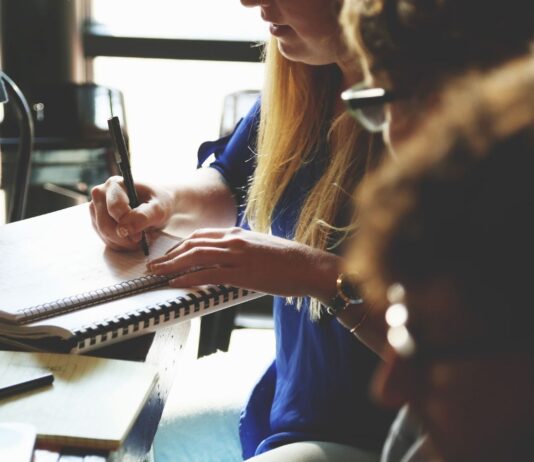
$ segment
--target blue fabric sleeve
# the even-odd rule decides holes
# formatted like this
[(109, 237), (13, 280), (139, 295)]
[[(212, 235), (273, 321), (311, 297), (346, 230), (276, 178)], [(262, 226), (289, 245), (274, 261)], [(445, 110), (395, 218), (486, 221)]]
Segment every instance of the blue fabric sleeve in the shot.
[(260, 105), (259, 98), (247, 115), (239, 121), (233, 132), (229, 135), (218, 140), (205, 142), (200, 147), (198, 153), (198, 167), (202, 167), (206, 160), (213, 154), (216, 159), (208, 166), (219, 171), (234, 195), (238, 208), (238, 223), (240, 223), (246, 199), (250, 179), (254, 172), (256, 164), (256, 152), (257, 130), (259, 121)]

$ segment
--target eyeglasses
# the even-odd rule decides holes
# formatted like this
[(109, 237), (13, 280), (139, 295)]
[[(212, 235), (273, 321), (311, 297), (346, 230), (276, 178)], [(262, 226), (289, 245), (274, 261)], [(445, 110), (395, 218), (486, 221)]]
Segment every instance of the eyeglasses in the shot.
[(364, 83), (360, 83), (355, 85), (341, 94), (341, 97), (347, 107), (347, 109), (354, 118), (359, 121), (362, 126), (371, 132), (379, 132), (383, 130), (387, 123), (385, 104), (395, 100), (399, 96), (395, 93), (378, 87), (369, 87)]
[(485, 357), (501, 353), (512, 353), (520, 351), (532, 351), (533, 345), (530, 329), (523, 333), (519, 331), (512, 334), (489, 334), (482, 337), (474, 338), (453, 344), (440, 346), (430, 345), (421, 346), (407, 326), (409, 319), (409, 311), (405, 302), (405, 290), (403, 286), (397, 283), (389, 287), (387, 295), (390, 305), (385, 314), (385, 318), (387, 326), (387, 341), (390, 346), (400, 358), (421, 364), (433, 361), (451, 361)]

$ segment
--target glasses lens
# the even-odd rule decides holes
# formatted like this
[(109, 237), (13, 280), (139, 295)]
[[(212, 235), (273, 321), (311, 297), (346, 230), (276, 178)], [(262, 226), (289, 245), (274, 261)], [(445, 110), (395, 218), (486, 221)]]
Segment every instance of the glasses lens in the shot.
[(351, 110), (351, 114), (357, 119), (364, 128), (371, 132), (379, 132), (383, 131), (387, 123), (386, 113), (384, 105), (379, 105), (374, 107), (369, 107)]
[(358, 84), (343, 92), (341, 96), (352, 116), (356, 118), (364, 128), (372, 132), (380, 132), (385, 128), (386, 122), (385, 102), (388, 101), (391, 96), (387, 91), (381, 88), (369, 88), (364, 84)]

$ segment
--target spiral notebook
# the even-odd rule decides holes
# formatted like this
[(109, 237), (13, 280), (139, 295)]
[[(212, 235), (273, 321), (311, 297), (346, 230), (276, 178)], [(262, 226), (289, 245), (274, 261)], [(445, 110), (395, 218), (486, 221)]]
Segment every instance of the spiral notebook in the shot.
[[(106, 248), (91, 227), (88, 208), (86, 204), (0, 227), (0, 251), (4, 259), (0, 273), (0, 340), (29, 348), (41, 350), (83, 352), (156, 330), (161, 326), (186, 320), (258, 297), (260, 294), (243, 289), (221, 285), (190, 289), (175, 289), (168, 287), (168, 278), (149, 274), (146, 270), (146, 258), (141, 251), (119, 252)], [(160, 233), (152, 237), (150, 244), (151, 258), (161, 255), (179, 242), (179, 238), (165, 233)]]

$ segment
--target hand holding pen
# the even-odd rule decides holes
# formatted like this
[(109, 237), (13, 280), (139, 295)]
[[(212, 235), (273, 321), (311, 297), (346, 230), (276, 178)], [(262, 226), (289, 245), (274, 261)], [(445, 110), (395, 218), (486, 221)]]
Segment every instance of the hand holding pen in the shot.
[[(129, 199), (129, 204), (131, 208), (135, 208), (139, 206), (139, 202), (132, 174), (129, 160), (129, 156), (124, 137), (118, 117), (114, 116), (108, 120), (108, 125), (115, 149), (115, 158), (121, 172)], [(149, 256), (149, 249), (145, 233), (143, 230), (141, 237), (141, 247), (145, 256)]]

